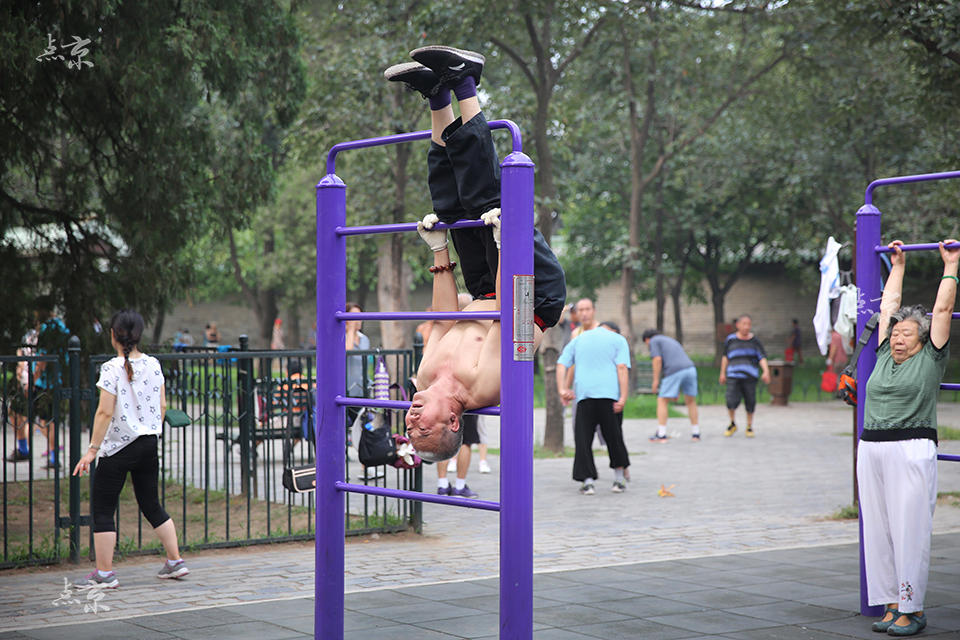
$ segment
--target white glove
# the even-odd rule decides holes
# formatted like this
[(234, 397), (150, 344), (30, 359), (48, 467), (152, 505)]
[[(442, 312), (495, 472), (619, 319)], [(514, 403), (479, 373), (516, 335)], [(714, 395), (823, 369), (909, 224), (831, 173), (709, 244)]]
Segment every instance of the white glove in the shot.
[(497, 249), (499, 250), (501, 246), (501, 222), (500, 218), (501, 210), (498, 208), (492, 209), (481, 215), (481, 220), (487, 225), (492, 225), (493, 227), (492, 231)]
[(438, 215), (431, 213), (425, 216), (422, 221), (418, 221), (417, 225), (417, 229), (420, 236), (433, 252), (441, 251), (447, 247), (447, 232), (445, 229), (439, 230), (432, 230), (434, 226), (439, 220)]

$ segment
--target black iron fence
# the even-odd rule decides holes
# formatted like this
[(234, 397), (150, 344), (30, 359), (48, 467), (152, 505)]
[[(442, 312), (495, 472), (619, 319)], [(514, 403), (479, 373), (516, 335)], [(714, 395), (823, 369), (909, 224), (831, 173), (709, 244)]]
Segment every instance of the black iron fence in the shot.
[[(315, 352), (305, 350), (249, 351), (243, 337), (240, 347), (155, 353), (165, 374), (167, 406), (183, 410), (192, 418), (189, 427), (172, 428), (164, 424), (160, 442), (160, 498), (177, 527), (180, 546), (189, 549), (313, 539), (315, 522), (313, 494), (291, 494), (281, 486), (282, 468), (314, 461)], [(53, 389), (38, 391), (32, 373), (39, 361), (59, 373), (56, 356), (0, 356), (4, 464), (3, 475), (3, 544), (0, 568), (72, 560), (93, 552), (89, 497), (97, 475), (82, 479), (70, 475), (88, 440), (98, 398), (96, 387), (100, 367), (111, 355), (89, 356), (85, 384), (81, 386), (79, 341), (71, 341), (66, 374)], [(346, 496), (346, 535), (422, 529), (420, 503), (369, 496)], [(396, 386), (403, 387), (414, 372), (414, 350), (350, 351), (348, 363), (361, 382), (352, 392), (371, 396), (374, 362), (382, 357)], [(161, 549), (149, 525), (139, 513), (130, 483), (122, 490), (118, 514), (118, 550), (122, 553), (150, 553)], [(421, 471), (382, 467), (365, 469), (358, 463), (344, 423), (348, 481), (407, 489), (421, 489)], [(28, 431), (26, 459), (18, 461), (16, 429)], [(391, 417), (399, 431), (402, 416)], [(25, 385), (20, 385), (19, 374), (26, 372)]]

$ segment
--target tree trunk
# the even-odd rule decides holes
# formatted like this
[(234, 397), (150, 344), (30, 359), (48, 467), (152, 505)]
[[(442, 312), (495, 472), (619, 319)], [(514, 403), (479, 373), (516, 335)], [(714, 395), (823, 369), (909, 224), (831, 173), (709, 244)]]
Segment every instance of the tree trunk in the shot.
[(556, 371), (558, 358), (563, 346), (563, 331), (555, 326), (547, 330), (541, 343), (540, 351), (544, 381), (546, 413), (546, 423), (542, 446), (546, 449), (558, 453), (562, 452), (564, 447), (564, 427), (563, 406), (556, 387)]
[[(390, 234), (380, 243), (380, 254), (378, 260), (378, 279), (377, 290), (378, 308), (382, 311), (409, 309), (409, 286), (412, 276), (410, 269), (405, 263), (403, 257), (403, 240), (400, 234)], [(405, 349), (410, 347), (411, 343), (407, 324), (398, 322), (384, 322), (380, 324), (381, 338), (381, 346), (385, 349)]]
[(288, 309), (287, 328), (283, 335), (286, 349), (298, 349), (301, 344), (301, 331), (300, 320), (297, 307), (293, 306), (292, 308)]
[(163, 302), (162, 300), (158, 302), (158, 307), (156, 319), (154, 323), (152, 337), (152, 344), (159, 345), (161, 342), (165, 316), (166, 315), (163, 309)]
[[(658, 176), (656, 190), (655, 221), (653, 255), (653, 267), (655, 275), (656, 321), (656, 330), (663, 332), (665, 324), (665, 313), (666, 291), (665, 277), (662, 271), (664, 250), (663, 245), (663, 220), (664, 216), (663, 195), (663, 171)], [(664, 152), (661, 144), (660, 155), (662, 156)]]
[(715, 332), (715, 353), (714, 362), (715, 366), (719, 366), (723, 350), (725, 336), (721, 335), (721, 330), (724, 325), (725, 311), (725, 291), (714, 283), (711, 283), (711, 299), (713, 307), (713, 311)]

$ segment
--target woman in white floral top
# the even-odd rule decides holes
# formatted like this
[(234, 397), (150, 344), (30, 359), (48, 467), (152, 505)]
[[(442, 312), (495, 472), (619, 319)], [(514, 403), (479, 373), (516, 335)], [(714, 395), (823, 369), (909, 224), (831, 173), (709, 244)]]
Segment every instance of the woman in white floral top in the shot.
[(80, 586), (115, 588), (120, 584), (112, 567), (117, 531), (114, 516), (126, 477), (130, 473), (140, 511), (153, 527), (166, 552), (167, 560), (157, 578), (179, 578), (190, 573), (180, 556), (175, 525), (160, 503), (158, 492), (159, 459), (157, 449), (166, 407), (164, 379), (158, 359), (140, 352), (138, 346), (144, 327), (143, 318), (134, 310), (121, 310), (110, 321), (111, 342), (118, 356), (102, 364), (98, 385), (100, 395), (89, 447), (74, 469), (73, 474), (82, 476), (98, 458), (92, 499), (94, 541), (97, 567)]

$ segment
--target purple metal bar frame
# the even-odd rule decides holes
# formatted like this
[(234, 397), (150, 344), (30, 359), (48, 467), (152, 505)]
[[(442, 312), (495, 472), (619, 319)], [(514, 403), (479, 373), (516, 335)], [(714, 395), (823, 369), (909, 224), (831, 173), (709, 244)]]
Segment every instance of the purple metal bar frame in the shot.
[[(501, 217), (511, 232), (504, 235), (501, 254), (501, 405), (471, 412), (501, 416), (501, 485), (512, 488), (502, 496), (501, 503), (479, 502), (345, 483), (344, 443), (345, 405), (406, 408), (410, 403), (373, 404), (369, 399), (350, 398), (345, 396), (345, 319), (375, 320), (491, 318), (490, 313), (409, 313), (405, 312), (353, 313), (345, 318), (346, 272), (345, 236), (413, 231), (417, 224), (346, 227), (346, 186), (335, 173), (338, 152), (429, 139), (430, 131), (425, 131), (340, 143), (331, 148), (326, 162), (327, 174), (317, 186), (317, 362), (332, 363), (318, 370), (318, 396), (316, 409), (317, 439), (317, 501), (315, 638), (342, 640), (344, 631), (344, 492), (354, 492), (500, 511), (500, 640), (527, 640), (532, 636), (533, 502), (533, 361), (514, 361), (514, 300), (513, 277), (533, 274), (534, 164), (523, 152), (519, 128), (508, 120), (490, 121), (489, 128), (510, 130), (513, 150), (501, 163)], [(482, 222), (472, 221), (440, 226), (455, 227), (482, 226)]]
[[(336, 171), (336, 156), (343, 151), (396, 144), (420, 140), (429, 139), (431, 134), (431, 130), (422, 130), (416, 132), (344, 142), (334, 145), (328, 153), (326, 167), (328, 175), (334, 175)], [(511, 136), (513, 153), (522, 154), (523, 148), (519, 127), (511, 121), (507, 119), (488, 121), (489, 129), (509, 129)]]
[(500, 504), (495, 502), (449, 497), (432, 494), (374, 486), (360, 485), (337, 481), (336, 486), (339, 491), (373, 495), (387, 497), (436, 503), (462, 507), (493, 511), (500, 511)]
[[(337, 404), (343, 406), (358, 406), (372, 408), (378, 408), (399, 409), (404, 410), (409, 408), (411, 404), (409, 401), (403, 401), (381, 400), (368, 398), (346, 397), (337, 395), (335, 398)], [(500, 415), (500, 407), (494, 406), (465, 411), (465, 413), (483, 415)]]
[(960, 171), (945, 172), (925, 174), (920, 174), (888, 178), (880, 179), (874, 181), (869, 184), (865, 192), (864, 201), (865, 205), (872, 205), (873, 201), (873, 191), (878, 187), (888, 185), (941, 180), (948, 179), (960, 178)]
[(336, 319), (342, 321), (367, 320), (416, 320), (425, 319), (438, 320), (481, 319), (500, 320), (501, 312), (491, 311), (448, 312), (352, 312), (338, 311), (335, 315)]
[[(347, 236), (356, 235), (367, 235), (416, 231), (417, 229), (417, 223), (399, 223), (395, 224), (343, 227), (334, 230), (339, 235)], [(452, 229), (476, 227), (484, 226), (486, 224), (481, 220), (464, 220), (451, 224), (441, 223), (437, 223), (434, 228), (437, 229)]]
[[(858, 311), (857, 324), (857, 335), (861, 333), (866, 322), (873, 313), (879, 311), (881, 272), (878, 254), (889, 250), (881, 241), (881, 212), (873, 204), (873, 191), (879, 186), (960, 178), (960, 171), (922, 174), (880, 179), (870, 183), (865, 191), (864, 204), (856, 213), (856, 261), (857, 267), (856, 282), (865, 303), (863, 308)], [(883, 606), (869, 606), (868, 599), (863, 551), (863, 525), (861, 517), (859, 524), (860, 594), (860, 615), (876, 617), (882, 615)], [(866, 348), (862, 350), (857, 366), (857, 383), (859, 388), (865, 389), (867, 380), (875, 367), (877, 338), (875, 333)], [(858, 441), (862, 434), (865, 402), (859, 402), (857, 408), (857, 431)], [(938, 248), (938, 243), (904, 245), (904, 250), (932, 250)], [(938, 455), (938, 459), (947, 460), (960, 459), (960, 456), (945, 455)], [(952, 383), (945, 383), (941, 388), (953, 387)]]
[[(938, 250), (939, 246), (939, 243), (925, 243), (921, 244), (904, 244), (899, 248), (903, 251), (913, 251)], [(884, 245), (879, 245), (874, 248), (877, 253), (890, 253), (894, 250)], [(946, 245), (946, 248), (953, 249), (960, 248), (960, 242)]]

